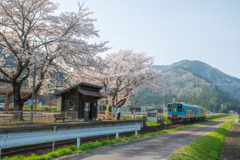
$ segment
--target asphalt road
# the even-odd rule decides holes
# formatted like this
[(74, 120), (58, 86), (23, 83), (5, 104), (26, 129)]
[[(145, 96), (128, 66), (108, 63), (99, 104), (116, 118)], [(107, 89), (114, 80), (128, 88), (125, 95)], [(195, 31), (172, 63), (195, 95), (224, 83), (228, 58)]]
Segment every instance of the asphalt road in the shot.
[(192, 142), (210, 131), (214, 130), (216, 128), (225, 121), (219, 121), (217, 122), (213, 122), (197, 127), (187, 129), (175, 132), (163, 134), (158, 135), (153, 137), (140, 139), (130, 142), (119, 145), (115, 147), (108, 147), (99, 150), (95, 150), (91, 153), (81, 154), (69, 157), (66, 157), (62, 159), (80, 160), (78, 159), (91, 160), (147, 160), (155, 160), (164, 159), (171, 155), (174, 151)]

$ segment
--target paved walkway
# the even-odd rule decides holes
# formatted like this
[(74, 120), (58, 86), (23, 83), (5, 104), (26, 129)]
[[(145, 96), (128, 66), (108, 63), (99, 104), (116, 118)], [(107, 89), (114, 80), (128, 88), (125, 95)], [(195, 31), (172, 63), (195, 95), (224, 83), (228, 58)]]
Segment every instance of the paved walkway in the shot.
[(139, 139), (131, 142), (125, 143), (115, 147), (105, 147), (105, 149), (97, 149), (92, 151), (92, 153), (81, 154), (75, 155), (71, 155), (63, 158), (57, 158), (59, 159), (70, 160), (68, 159), (75, 160), (83, 159), (86, 160), (141, 160), (145, 160), (149, 159), (154, 160), (164, 159), (171, 155), (171, 153), (180, 148), (192, 142), (198, 138), (218, 127), (218, 126), (225, 121), (217, 121), (219, 122), (214, 122), (204, 125), (197, 127), (187, 129), (175, 132), (163, 134), (158, 135), (154, 137)]

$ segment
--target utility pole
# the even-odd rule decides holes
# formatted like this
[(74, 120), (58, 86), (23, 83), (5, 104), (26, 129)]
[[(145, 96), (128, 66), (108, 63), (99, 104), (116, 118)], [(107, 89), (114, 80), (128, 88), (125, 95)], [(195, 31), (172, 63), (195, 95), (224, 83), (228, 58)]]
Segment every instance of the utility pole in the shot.
[(32, 94), (32, 102), (31, 106), (30, 119), (30, 123), (34, 122), (33, 121), (33, 109), (34, 101), (34, 97), (35, 93), (34, 95), (35, 89), (35, 76), (36, 72), (35, 74), (36, 70), (36, 65), (34, 65), (33, 77), (33, 81)]
[(136, 107), (137, 99), (133, 99), (133, 101), (135, 105), (135, 117), (133, 118), (136, 118)]

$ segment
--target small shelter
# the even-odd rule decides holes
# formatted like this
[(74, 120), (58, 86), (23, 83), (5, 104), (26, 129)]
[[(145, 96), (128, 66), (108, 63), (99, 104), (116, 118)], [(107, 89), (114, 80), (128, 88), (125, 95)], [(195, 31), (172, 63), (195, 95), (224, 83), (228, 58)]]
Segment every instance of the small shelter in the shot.
[(159, 108), (148, 108), (147, 110), (146, 108), (147, 117), (147, 121), (159, 123), (162, 123), (163, 121), (163, 111), (162, 113), (163, 109)]
[[(6, 85), (4, 85), (0, 86), (0, 95), (4, 95), (6, 96), (5, 105), (6, 108), (5, 109), (7, 112), (9, 109), (10, 99), (11, 98), (9, 97), (14, 95), (13, 90), (13, 89), (12, 85), (8, 84)], [(21, 97), (23, 97), (27, 96), (32, 93), (32, 88), (25, 87), (23, 86), (20, 91)], [(35, 97), (35, 111), (36, 109), (37, 96), (39, 96), (39, 94), (36, 94)]]
[(71, 87), (61, 91), (55, 94), (58, 98), (57, 102), (57, 106), (58, 110), (65, 111), (74, 111), (78, 112), (78, 116), (77, 118), (81, 121), (96, 120), (97, 116), (97, 103), (98, 99), (105, 97), (100, 94), (100, 90), (104, 87), (88, 83), (82, 82), (80, 83), (75, 85)]
[[(146, 114), (146, 110), (154, 108), (155, 108), (157, 107), (153, 107), (149, 106), (150, 107), (144, 106), (136, 106), (136, 112), (139, 114)], [(135, 106), (128, 106), (128, 110), (132, 112), (133, 110), (135, 113)]]

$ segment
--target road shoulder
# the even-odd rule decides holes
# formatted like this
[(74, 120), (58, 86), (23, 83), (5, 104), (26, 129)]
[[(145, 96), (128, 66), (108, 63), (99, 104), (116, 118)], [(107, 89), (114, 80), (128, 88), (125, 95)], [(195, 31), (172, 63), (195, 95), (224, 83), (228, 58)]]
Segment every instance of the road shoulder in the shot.
[(232, 127), (232, 128), (228, 135), (225, 139), (224, 145), (221, 153), (220, 156), (219, 160), (236, 160), (240, 158), (240, 125), (233, 124)]

